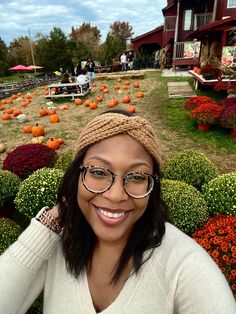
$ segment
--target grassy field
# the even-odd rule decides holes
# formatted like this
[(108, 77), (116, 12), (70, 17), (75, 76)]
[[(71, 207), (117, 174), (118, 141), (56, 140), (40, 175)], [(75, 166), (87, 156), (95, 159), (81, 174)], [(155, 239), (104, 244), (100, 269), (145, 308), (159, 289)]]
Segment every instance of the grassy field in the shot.
[[(127, 105), (122, 102), (123, 96), (128, 95), (132, 98), (131, 103), (135, 106), (137, 114), (149, 119), (153, 126), (159, 139), (163, 162), (176, 153), (188, 148), (195, 148), (206, 154), (218, 167), (221, 173), (236, 171), (236, 141), (228, 135), (228, 131), (217, 126), (213, 127), (210, 132), (203, 132), (197, 131), (195, 123), (188, 118), (186, 111), (182, 109), (182, 105), (185, 99), (169, 99), (167, 91), (167, 81), (188, 81), (193, 85), (193, 79), (188, 77), (161, 77), (160, 71), (146, 71), (144, 80), (139, 80), (140, 84), (139, 89), (133, 87), (134, 79), (130, 80), (127, 90), (122, 89), (127, 79), (119, 83), (114, 80), (105, 80), (97, 78), (96, 82), (97, 86), (93, 88), (90, 94), (84, 99), (84, 103), (77, 107), (72, 100), (65, 99), (55, 100), (54, 104), (57, 108), (57, 113), (60, 118), (60, 122), (56, 124), (50, 124), (48, 116), (40, 117), (39, 112), (40, 107), (47, 107), (44, 95), (44, 90), (40, 89), (32, 99), (30, 104), (21, 110), (27, 115), (29, 120), (28, 124), (34, 124), (38, 123), (44, 126), (46, 131), (45, 137), (45, 141), (49, 138), (63, 138), (65, 142), (58, 151), (59, 156), (69, 149), (74, 149), (78, 135), (81, 129), (90, 118), (105, 110), (109, 110), (106, 103), (113, 98), (117, 98), (119, 102), (117, 108), (126, 109)], [(23, 133), (22, 128), (23, 125), (18, 123), (14, 117), (8, 121), (0, 121), (0, 142), (5, 144), (8, 151), (0, 155), (0, 163), (5, 158), (6, 154), (18, 145), (30, 143), (32, 139), (32, 135)], [(198, 94), (205, 95), (213, 98), (217, 101), (225, 97), (225, 93), (215, 92), (210, 89), (196, 91)], [(95, 100), (98, 95), (103, 96), (103, 101), (97, 103), (98, 108), (92, 111), (84, 104), (86, 99)], [(100, 89), (101, 84), (106, 84), (109, 92), (104, 95)], [(144, 93), (144, 98), (136, 98), (136, 92), (141, 89)], [(11, 107), (20, 108), (21, 100), (15, 102)], [(61, 105), (65, 104), (69, 108), (66, 110), (60, 110)], [(119, 85), (119, 92), (114, 90), (114, 85)]]

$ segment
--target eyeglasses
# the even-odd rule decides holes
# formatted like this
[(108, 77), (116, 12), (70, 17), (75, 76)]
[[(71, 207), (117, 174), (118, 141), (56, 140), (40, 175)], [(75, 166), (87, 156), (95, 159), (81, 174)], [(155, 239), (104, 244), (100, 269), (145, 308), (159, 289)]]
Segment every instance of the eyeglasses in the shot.
[[(115, 180), (115, 177), (121, 175), (114, 174), (111, 170), (98, 166), (89, 166), (81, 165), (79, 170), (83, 173), (82, 180), (84, 187), (89, 191), (93, 193), (98, 193), (96, 194), (103, 193), (110, 189)], [(121, 177), (123, 178), (123, 184), (125, 191), (130, 197), (138, 199), (143, 198), (150, 194), (154, 186), (155, 182), (159, 180), (158, 176), (149, 174), (142, 172), (131, 172)]]

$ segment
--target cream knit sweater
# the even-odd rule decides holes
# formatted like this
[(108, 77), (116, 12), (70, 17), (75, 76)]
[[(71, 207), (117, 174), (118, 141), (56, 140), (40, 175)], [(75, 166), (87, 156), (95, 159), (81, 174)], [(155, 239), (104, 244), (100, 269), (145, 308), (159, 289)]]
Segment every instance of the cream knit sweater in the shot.
[[(226, 280), (214, 262), (202, 248), (191, 239), (171, 224), (166, 223), (166, 232), (160, 247), (156, 248), (152, 256), (143, 266), (138, 276), (134, 275), (129, 278), (119, 295), (113, 303), (101, 313), (106, 314), (216, 314), (236, 314), (236, 308), (235, 301)], [(19, 238), (0, 258), (0, 314), (15, 314), (25, 313), (44, 286), (44, 314), (96, 314), (88, 287), (87, 277), (85, 273), (76, 279), (67, 272), (61, 248), (60, 237), (49, 230), (39, 222), (33, 218), (29, 227), (21, 234)]]

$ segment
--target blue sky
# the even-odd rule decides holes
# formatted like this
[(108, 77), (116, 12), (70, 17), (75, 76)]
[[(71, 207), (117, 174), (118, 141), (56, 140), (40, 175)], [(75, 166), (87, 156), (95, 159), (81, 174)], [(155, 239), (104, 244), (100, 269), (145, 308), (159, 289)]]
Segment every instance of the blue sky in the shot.
[(71, 26), (78, 27), (84, 22), (90, 22), (91, 25), (96, 26), (101, 32), (103, 42), (109, 29), (109, 25), (115, 21), (124, 21), (128, 22), (133, 26), (134, 36), (138, 36), (155, 28), (163, 23), (163, 17), (161, 9), (166, 6), (167, 0), (140, 0), (136, 1), (128, 0), (65, 0), (51, 0), (0, 0), (0, 37), (7, 45), (15, 38), (22, 36), (28, 36), (28, 29), (30, 29), (31, 36), (33, 40), (37, 32), (47, 36), (53, 27), (60, 27), (66, 35), (71, 32)]

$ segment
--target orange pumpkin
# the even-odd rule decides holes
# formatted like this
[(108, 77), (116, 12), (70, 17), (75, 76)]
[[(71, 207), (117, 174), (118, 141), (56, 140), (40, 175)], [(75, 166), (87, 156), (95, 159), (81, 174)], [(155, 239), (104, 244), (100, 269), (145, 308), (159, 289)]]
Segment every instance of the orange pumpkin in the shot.
[(7, 108), (6, 111), (7, 114), (12, 114), (14, 110), (13, 108)]
[(26, 107), (27, 106), (27, 102), (23, 102), (19, 105), (22, 107)]
[(131, 100), (130, 96), (125, 96), (123, 99), (123, 103), (130, 103), (131, 101)]
[(74, 101), (75, 105), (81, 105), (83, 103), (82, 99), (78, 98), (77, 97)]
[(5, 112), (2, 116), (2, 120), (6, 120), (4, 121), (11, 119), (11, 118), (10, 114), (6, 113)]
[(89, 100), (88, 98), (85, 102), (85, 106), (89, 106), (91, 102), (90, 98)]
[(104, 88), (102, 92), (104, 93), (104, 94), (109, 92), (107, 88)]
[(134, 88), (139, 88), (140, 86), (139, 82), (134, 82), (133, 85)]
[(1, 104), (7, 104), (7, 100), (6, 99), (2, 99), (1, 102)]
[(197, 73), (198, 67), (194, 67), (193, 71), (195, 72), (193, 73)]
[(113, 88), (114, 90), (118, 90), (120, 87), (117, 85), (116, 84)]
[(144, 97), (144, 93), (142, 91), (138, 91), (136, 95), (137, 98), (143, 98)]
[(64, 144), (64, 140), (60, 138), (56, 140), (60, 143), (60, 145)]
[(22, 114), (22, 111), (18, 109), (15, 109), (13, 112), (13, 116), (16, 117), (21, 114)]
[(0, 105), (0, 111), (5, 109), (3, 105)]
[(32, 131), (32, 125), (24, 125), (23, 128), (23, 132), (26, 133), (31, 133)]
[(38, 126), (38, 122), (36, 125), (32, 127), (32, 131), (31, 132), (34, 137), (36, 137), (43, 136), (45, 133), (44, 127), (39, 125)]
[(130, 85), (130, 81), (126, 81), (125, 84), (126, 85)]
[(58, 140), (56, 139), (50, 138), (52, 139), (50, 139), (46, 142), (46, 146), (48, 146), (48, 147), (53, 149), (56, 150), (60, 148), (60, 144)]
[(54, 109), (48, 109), (47, 112), (48, 115), (52, 115), (56, 114), (56, 110)]
[(60, 122), (60, 119), (58, 115), (57, 114), (53, 114), (51, 115), (50, 116), (50, 122), (52, 123), (56, 123)]
[(97, 102), (99, 102), (103, 101), (103, 97), (101, 96), (97, 96), (96, 99)]
[(136, 108), (132, 105), (128, 105), (127, 107), (127, 111), (131, 112), (132, 113), (136, 112)]
[(128, 89), (127, 85), (126, 85), (122, 86), (123, 91), (124, 90), (127, 90)]
[(199, 67), (196, 73), (199, 75), (201, 75), (201, 69)]
[(97, 108), (97, 106), (96, 102), (91, 102), (89, 105), (90, 109), (93, 110)]
[(41, 116), (45, 116), (49, 114), (48, 113), (46, 109), (42, 107), (41, 107), (39, 111), (39, 115)]
[(112, 100), (115, 104), (116, 106), (118, 103), (118, 99), (114, 98), (112, 98)]
[(119, 77), (116, 81), (118, 82), (116, 83), (121, 83), (122, 81), (121, 77), (120, 79)]
[(107, 105), (110, 109), (111, 108), (115, 106), (116, 105), (114, 101), (112, 100), (108, 102)]
[(8, 105), (14, 104), (13, 103), (12, 99), (8, 99), (7, 102)]

